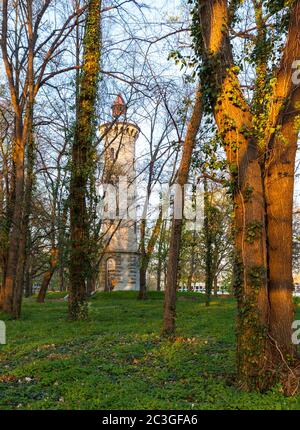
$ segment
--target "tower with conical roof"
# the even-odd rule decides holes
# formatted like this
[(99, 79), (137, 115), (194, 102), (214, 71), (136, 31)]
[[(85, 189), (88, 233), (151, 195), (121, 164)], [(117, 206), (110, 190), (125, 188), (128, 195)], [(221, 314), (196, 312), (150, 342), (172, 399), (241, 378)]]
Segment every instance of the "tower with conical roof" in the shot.
[[(118, 95), (112, 106), (112, 122), (104, 124), (100, 127), (100, 132), (104, 139), (104, 169), (103, 180), (106, 191), (102, 229), (104, 240), (105, 251), (100, 263), (99, 289), (104, 291), (121, 290), (139, 290), (139, 259), (137, 238), (136, 217), (135, 207), (136, 203), (136, 192), (135, 181), (136, 177), (135, 162), (135, 146), (139, 133), (139, 129), (136, 125), (126, 121), (127, 108), (122, 96)], [(112, 201), (116, 204), (111, 205)]]

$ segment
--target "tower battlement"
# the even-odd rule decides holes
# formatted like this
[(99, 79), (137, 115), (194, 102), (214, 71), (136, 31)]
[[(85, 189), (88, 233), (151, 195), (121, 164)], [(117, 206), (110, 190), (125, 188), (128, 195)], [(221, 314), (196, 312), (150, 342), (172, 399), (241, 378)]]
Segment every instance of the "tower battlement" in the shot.
[[(132, 123), (122, 122), (118, 122), (114, 123), (106, 123), (100, 126), (100, 132), (102, 136), (105, 136), (107, 133), (115, 135), (127, 135), (133, 138), (133, 139), (137, 139), (138, 136), (140, 132), (140, 130), (138, 126)], [(134, 141), (131, 142), (135, 143)]]

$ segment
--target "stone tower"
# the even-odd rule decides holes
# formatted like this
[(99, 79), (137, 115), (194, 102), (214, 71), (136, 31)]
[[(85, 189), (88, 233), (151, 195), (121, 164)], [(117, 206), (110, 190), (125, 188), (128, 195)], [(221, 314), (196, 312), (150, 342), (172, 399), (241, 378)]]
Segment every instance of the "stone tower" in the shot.
[[(135, 125), (126, 121), (126, 106), (122, 97), (118, 95), (112, 107), (112, 113), (113, 121), (102, 125), (99, 130), (104, 138), (104, 169), (103, 182), (110, 185), (106, 192), (106, 196), (110, 201), (112, 186), (115, 191), (115, 197), (111, 198), (115, 201), (115, 210), (113, 214), (109, 213), (108, 208), (104, 206), (103, 234), (106, 245), (105, 252), (100, 264), (99, 289), (103, 291), (120, 290), (139, 290), (139, 259), (137, 239), (137, 228), (135, 218), (135, 208), (136, 194), (135, 179), (136, 175), (135, 166), (135, 144), (139, 134), (139, 128)], [(120, 194), (123, 199), (120, 204)]]

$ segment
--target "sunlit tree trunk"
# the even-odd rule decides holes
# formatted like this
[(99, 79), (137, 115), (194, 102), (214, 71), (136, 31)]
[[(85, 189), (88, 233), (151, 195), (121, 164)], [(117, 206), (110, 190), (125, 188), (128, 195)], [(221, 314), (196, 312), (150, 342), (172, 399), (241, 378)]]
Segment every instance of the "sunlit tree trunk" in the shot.
[[(9, 236), (7, 255), (7, 263), (5, 269), (5, 278), (1, 292), (1, 299), (0, 304), (3, 310), (15, 317), (19, 317), (22, 297), (26, 244), (25, 236), (27, 232), (26, 210), (24, 201), (25, 195), (25, 162), (25, 149), (27, 144), (35, 98), (40, 88), (50, 79), (62, 71), (48, 69), (55, 56), (61, 54), (61, 45), (74, 27), (74, 20), (84, 12), (85, 6), (71, 14), (66, 20), (60, 29), (55, 29), (41, 42), (39, 38), (40, 31), (44, 30), (45, 23), (44, 17), (52, 0), (46, 0), (40, 3), (32, 0), (10, 2), (7, 0), (3, 0), (1, 10), (1, 37), (0, 41), (2, 54), (2, 58), (10, 95), (10, 100), (14, 118), (14, 135), (12, 142), (13, 171), (10, 187), (12, 196), (9, 202), (8, 230)], [(38, 59), (38, 67), (34, 71), (35, 59)]]
[[(252, 122), (251, 114), (242, 94), (234, 66), (228, 32), (222, 31), (224, 20), (228, 19), (227, 1), (223, 0), (217, 1), (211, 0), (204, 5), (200, 0), (201, 9), (199, 17), (203, 41), (208, 50), (204, 57), (210, 72), (207, 76), (207, 85), (214, 87), (218, 91), (217, 95), (209, 98), (220, 133), (224, 141), (228, 161), (232, 175), (235, 216), (234, 224), (236, 253), (235, 276), (235, 290), (238, 301), (238, 374), (241, 385), (245, 388), (253, 388), (259, 384), (259, 379), (265, 365), (264, 354), (266, 339), (263, 333), (268, 320), (268, 307), (266, 258), (265, 212), (261, 169), (257, 157), (257, 152), (255, 142), (245, 136), (243, 129), (251, 129)], [(253, 240), (248, 240), (248, 232), (254, 228), (255, 234)]]
[[(270, 328), (269, 332), (272, 342), (271, 354), (281, 363), (281, 367), (288, 373), (288, 365), (292, 366), (293, 359), (296, 355), (296, 347), (291, 343), (292, 329), (292, 323), (295, 319), (292, 292), (293, 294), (292, 260), (292, 241), (293, 233), (292, 228), (295, 162), (299, 129), (296, 113), (300, 114), (300, 110), (296, 108), (296, 103), (300, 98), (300, 88), (294, 94), (283, 116), (283, 122), (281, 131), (271, 144), (271, 155), (266, 163), (265, 174), (266, 207), (267, 215), (268, 259), (268, 269), (270, 310)], [(282, 361), (282, 357), (290, 357), (289, 364)]]
[[(238, 301), (238, 380), (243, 389), (258, 389), (262, 391), (271, 387), (278, 380), (287, 386), (292, 376), (297, 386), (297, 377), (288, 364), (293, 357), (295, 349), (291, 341), (291, 324), (293, 317), (293, 310), (291, 293), (292, 279), (291, 252), (291, 231), (295, 144), (283, 149), (280, 134), (287, 134), (287, 140), (291, 143), (295, 141), (296, 130), (292, 134), (290, 124), (286, 130), (281, 116), (284, 100), (288, 99), (292, 91), (292, 63), (295, 55), (300, 54), (299, 35), (300, 1), (295, 1), (291, 9), (289, 31), (281, 65), (276, 77), (277, 82), (272, 96), (263, 138), (254, 137), (252, 132), (254, 119), (243, 96), (233, 62), (228, 30), (229, 20), (226, 0), (210, 0), (205, 2), (199, 1), (199, 22), (205, 53), (200, 52), (208, 70), (206, 84), (217, 89), (217, 97), (214, 93), (208, 94), (220, 135), (223, 139), (232, 176), (235, 211), (234, 227), (236, 254), (234, 287)], [(275, 133), (277, 124), (283, 122), (282, 133)], [(264, 166), (262, 152), (265, 148), (269, 149)], [(262, 61), (259, 68), (259, 74), (264, 75), (264, 66)], [(291, 393), (290, 387), (285, 386), (287, 394)]]
[[(15, 125), (13, 148), (13, 189), (14, 191), (12, 203), (11, 228), (9, 238), (9, 244), (6, 274), (3, 289), (3, 302), (2, 307), (4, 311), (17, 318), (20, 316), (23, 287), (23, 279), (25, 259), (26, 241), (24, 234), (28, 217), (24, 217), (25, 207), (25, 194), (24, 190), (25, 184), (25, 146), (27, 142), (29, 129), (32, 128), (32, 117), (34, 98), (34, 41), (32, 15), (32, 1), (27, 1), (27, 28), (28, 44), (27, 73), (28, 95), (24, 117), (19, 98), (19, 82), (14, 82), (10, 60), (8, 56), (6, 43), (8, 31), (8, 4), (6, 0), (3, 2), (2, 17), (2, 38), (1, 47), (6, 73), (8, 78), (12, 104), (14, 109)], [(16, 55), (16, 62), (18, 62), (17, 53)]]

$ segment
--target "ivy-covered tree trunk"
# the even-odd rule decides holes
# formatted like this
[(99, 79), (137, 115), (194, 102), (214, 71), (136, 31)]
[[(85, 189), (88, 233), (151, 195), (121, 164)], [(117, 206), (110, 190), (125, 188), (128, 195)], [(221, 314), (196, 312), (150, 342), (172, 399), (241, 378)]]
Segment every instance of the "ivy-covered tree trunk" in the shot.
[[(170, 236), (169, 254), (167, 268), (167, 275), (165, 291), (164, 310), (164, 318), (162, 334), (168, 336), (172, 336), (175, 332), (176, 308), (176, 296), (178, 273), (178, 268), (180, 252), (181, 235), (182, 231), (183, 220), (173, 217)], [(195, 100), (192, 116), (189, 123), (183, 147), (182, 157), (178, 171), (177, 183), (181, 188), (182, 196), (182, 213), (184, 206), (184, 196), (183, 198), (184, 186), (187, 184), (192, 155), (198, 131), (201, 123), (202, 115), (202, 93), (199, 86), (197, 90)]]
[[(229, 12), (226, 0), (199, 0), (194, 10), (194, 22), (193, 31), (197, 53), (203, 61), (202, 83), (207, 100), (213, 112), (220, 136), (223, 140), (231, 173), (234, 204), (234, 229), (236, 254), (234, 286), (238, 302), (237, 355), (239, 384), (245, 389), (267, 390), (277, 382), (283, 383), (286, 393), (290, 395), (298, 384), (298, 375), (295, 366), (295, 351), (291, 337), (291, 324), (293, 319), (292, 290), (292, 215), (295, 149), (298, 132), (291, 118), (295, 115), (295, 102), (299, 100), (299, 94), (292, 84), (292, 62), (300, 53), (299, 35), (300, 31), (300, 0), (295, 0), (290, 8), (290, 22), (286, 45), (274, 86), (270, 86), (269, 102), (263, 111), (251, 112), (242, 92), (238, 77), (238, 70), (234, 64), (229, 34), (233, 10)], [(265, 85), (260, 81), (266, 77), (263, 61), (259, 57), (254, 102)], [(284, 117), (284, 104), (291, 98), (297, 98), (293, 102), (293, 109)], [(263, 32), (258, 31), (257, 43), (261, 43)], [(287, 139), (286, 149), (283, 145), (283, 136)], [(263, 17), (257, 12), (258, 23)]]
[(22, 226), (24, 195), (24, 140), (23, 140), (20, 126), (21, 120), (17, 120), (14, 148), (14, 180), (15, 186), (13, 207), (12, 214), (12, 225), (9, 237), (9, 241), (8, 258), (4, 284), (2, 293), (3, 295), (3, 302), (2, 307), (3, 311), (13, 315), (13, 301), (16, 278), (17, 269), (19, 258), (19, 240), (22, 233)]
[(236, 253), (235, 282), (235, 289), (238, 302), (238, 372), (240, 384), (245, 388), (249, 389), (261, 386), (260, 378), (264, 378), (265, 361), (264, 354), (266, 339), (264, 331), (268, 318), (267, 270), (266, 251), (265, 213), (261, 167), (257, 159), (257, 149), (254, 141), (247, 136), (247, 130), (251, 130), (252, 120), (250, 112), (239, 85), (236, 69), (233, 62), (228, 32), (224, 28), (228, 18), (227, 1), (223, 0), (217, 1), (211, 0), (207, 2), (200, 1), (199, 20), (202, 42), (207, 49), (202, 53), (205, 64), (205, 74), (203, 78), (208, 101), (211, 105), (220, 135), (223, 140), (232, 177), (232, 185), (235, 211), (234, 224)]
[(94, 118), (100, 68), (101, 33), (100, 28), (101, 0), (90, 0), (88, 4), (84, 40), (84, 48), (82, 69), (79, 81), (79, 90), (76, 122), (72, 152), (72, 159), (70, 193), (70, 216), (71, 238), (70, 267), (69, 308), (69, 318), (74, 320), (87, 318), (86, 296), (86, 289), (87, 271), (89, 267), (89, 249), (87, 229), (86, 205), (87, 185), (90, 173), (93, 169), (93, 157), (91, 157), (95, 130)]

